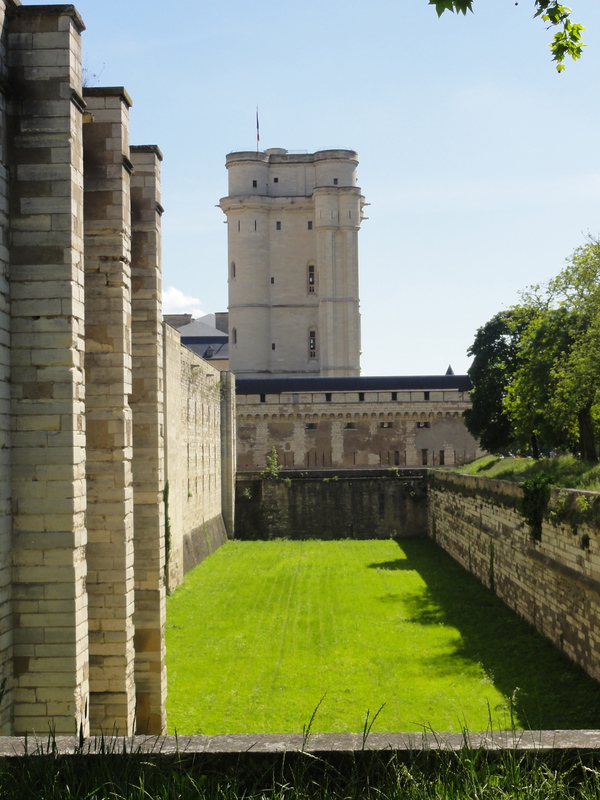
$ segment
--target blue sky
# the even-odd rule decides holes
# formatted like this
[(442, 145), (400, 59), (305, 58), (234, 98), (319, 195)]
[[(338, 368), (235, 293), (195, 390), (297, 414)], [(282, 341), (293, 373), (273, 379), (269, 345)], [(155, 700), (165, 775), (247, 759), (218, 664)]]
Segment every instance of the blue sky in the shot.
[(124, 85), (132, 97), (132, 144), (158, 144), (163, 152), (163, 281), (170, 298), (188, 297), (181, 310), (199, 314), (227, 309), (226, 232), (218, 202), (227, 192), (226, 152), (256, 148), (255, 107), (260, 107), (261, 146), (308, 150), (336, 147), (355, 149), (359, 154), (359, 183), (369, 205), (360, 235), (360, 255), (363, 374), (440, 374), (451, 363), (456, 372), (465, 372), (470, 364), (466, 352), (478, 327), (500, 310), (518, 301), (518, 290), (553, 277), (587, 234), (600, 235), (600, 3), (596, 0), (573, 0), (574, 19), (586, 25), (584, 57), (557, 75), (547, 45), (552, 35), (533, 15), (533, 0), (474, 0), (475, 14), (438, 17), (425, 0), (372, 0), (368, 5), (350, 0), (308, 0), (298, 5), (264, 0), (212, 3), (184, 0), (172, 5), (157, 0), (81, 0), (75, 3), (87, 26), (83, 39), (84, 63), (93, 85)]

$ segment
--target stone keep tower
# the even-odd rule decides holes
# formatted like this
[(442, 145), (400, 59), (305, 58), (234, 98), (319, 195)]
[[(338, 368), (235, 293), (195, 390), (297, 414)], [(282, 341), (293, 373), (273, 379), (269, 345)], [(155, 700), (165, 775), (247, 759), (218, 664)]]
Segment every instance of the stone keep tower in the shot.
[(247, 151), (230, 153), (226, 158), (229, 180), (229, 195), (219, 201), (228, 223), (230, 369), (240, 376), (300, 376), (306, 374), (326, 376), (358, 376), (360, 372), (360, 329), (357, 239), (365, 200), (356, 184), (357, 153), (349, 150), (326, 150), (311, 154), (290, 154), (287, 150), (275, 148), (260, 152)]

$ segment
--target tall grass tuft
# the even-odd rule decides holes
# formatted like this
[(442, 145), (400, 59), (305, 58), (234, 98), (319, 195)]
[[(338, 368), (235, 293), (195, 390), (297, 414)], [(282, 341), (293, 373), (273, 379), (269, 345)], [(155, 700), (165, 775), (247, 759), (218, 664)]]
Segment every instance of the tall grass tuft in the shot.
[(307, 752), (254, 756), (250, 753), (224, 757), (178, 753), (169, 755), (161, 752), (160, 742), (154, 752), (133, 751), (113, 745), (95, 754), (86, 753), (83, 746), (73, 755), (60, 755), (57, 747), (39, 748), (24, 756), (0, 760), (0, 798), (54, 800), (73, 798), (80, 800), (192, 800), (355, 800), (463, 800), (467, 798), (490, 799), (565, 800), (572, 798), (596, 800), (600, 797), (600, 772), (596, 752), (519, 751), (517, 746), (499, 751), (472, 747), (465, 731), (463, 748), (458, 751), (449, 751), (438, 748), (422, 751), (337, 753), (325, 758)]

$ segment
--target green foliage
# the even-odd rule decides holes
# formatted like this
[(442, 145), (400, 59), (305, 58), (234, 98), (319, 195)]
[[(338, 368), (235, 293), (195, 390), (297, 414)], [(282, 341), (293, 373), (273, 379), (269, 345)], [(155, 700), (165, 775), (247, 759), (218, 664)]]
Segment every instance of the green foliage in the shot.
[(519, 511), (530, 528), (532, 540), (541, 540), (543, 518), (548, 506), (548, 502), (551, 494), (551, 486), (553, 482), (553, 477), (548, 474), (538, 473), (522, 482), (523, 497), (519, 505)]
[[(366, 710), (383, 707), (372, 730), (461, 730), (466, 723), (473, 730), (510, 725), (511, 712), (517, 725), (546, 729), (568, 729), (595, 725), (600, 704), (600, 685), (567, 659), (432, 542), (425, 540), (307, 541), (228, 542), (185, 577), (185, 582), (167, 601), (168, 721), (180, 733), (299, 732), (323, 697), (312, 724), (313, 731), (363, 731)], [(519, 686), (517, 703), (510, 700)]]
[(467, 426), (486, 449), (506, 452), (516, 444), (531, 451), (536, 458), (542, 450), (578, 453), (584, 461), (597, 461), (597, 439), (600, 434), (600, 360), (597, 355), (600, 350), (600, 242), (591, 238), (585, 245), (576, 249), (559, 275), (544, 285), (533, 286), (521, 294), (522, 304), (497, 315), (478, 331), (469, 354), (475, 357), (469, 373), (473, 382), (472, 409), (464, 413)]
[(261, 477), (270, 480), (278, 480), (280, 471), (284, 467), (279, 463), (277, 451), (274, 445), (266, 457), (266, 469), (261, 473)]
[[(569, 57), (576, 61), (581, 57), (584, 45), (582, 38), (582, 33), (585, 29), (582, 25), (571, 20), (571, 9), (555, 0), (534, 0), (535, 9), (534, 18), (539, 17), (551, 27), (558, 27), (559, 29), (555, 34), (552, 41), (549, 45), (552, 55), (552, 60), (556, 62), (558, 73), (562, 72), (565, 68), (564, 60)], [(429, 0), (429, 4), (435, 6), (439, 18), (446, 10), (466, 15), (467, 11), (472, 11), (472, 0)]]
[(468, 355), (474, 358), (468, 373), (474, 386), (470, 394), (472, 407), (464, 412), (465, 424), (470, 433), (478, 439), (483, 449), (495, 451), (512, 448), (515, 439), (512, 425), (504, 406), (505, 395), (518, 366), (519, 340), (529, 321), (530, 313), (520, 307), (499, 313), (478, 330), (473, 343), (468, 351)]

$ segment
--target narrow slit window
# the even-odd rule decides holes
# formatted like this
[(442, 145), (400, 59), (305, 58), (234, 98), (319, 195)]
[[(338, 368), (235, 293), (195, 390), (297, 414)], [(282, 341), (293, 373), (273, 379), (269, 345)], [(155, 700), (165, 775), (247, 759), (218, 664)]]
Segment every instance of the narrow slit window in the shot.
[(276, 347), (275, 343), (272, 343), (271, 346), (272, 350), (275, 350), (276, 348)]
[(444, 450), (440, 450), (439, 453), (439, 464), (440, 466), (444, 466), (445, 464), (445, 452)]
[(237, 329), (235, 328), (233, 328), (232, 333), (232, 343), (235, 345), (237, 345)]
[(273, 277), (272, 276), (270, 280), (271, 284), (274, 284), (275, 282), (275, 278)]
[(315, 267), (312, 263), (308, 267), (308, 293), (315, 293)]
[(237, 228), (239, 233), (241, 229), (241, 223), (238, 219)]
[(254, 229), (256, 232), (257, 228), (257, 222), (255, 219), (254, 224)]
[(231, 265), (231, 277), (234, 278), (236, 277), (236, 266), (235, 262), (232, 262)]
[(422, 452), (422, 465), (427, 467), (428, 463), (428, 449), (422, 449), (421, 454)]
[(316, 331), (312, 330), (309, 333), (309, 358), (316, 358)]

